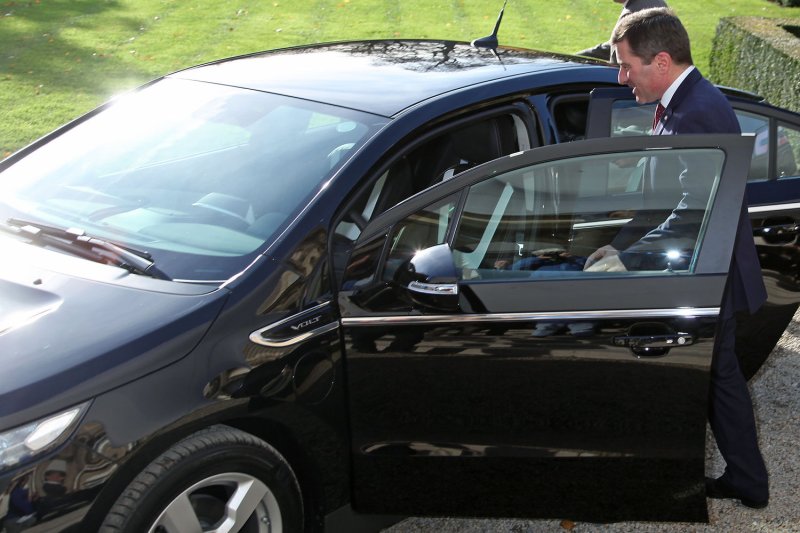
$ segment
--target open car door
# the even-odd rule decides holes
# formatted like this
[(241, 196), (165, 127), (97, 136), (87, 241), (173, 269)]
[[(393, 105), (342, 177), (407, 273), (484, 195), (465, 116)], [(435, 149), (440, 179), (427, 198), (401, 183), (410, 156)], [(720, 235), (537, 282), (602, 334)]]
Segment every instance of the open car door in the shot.
[[(707, 521), (704, 476), (707, 395), (714, 331), (728, 271), (753, 137), (719, 136), (603, 138), (538, 148), (486, 163), (412, 197), (370, 222), (363, 230), (345, 270), (338, 299), (343, 329), (352, 443), (353, 507), (360, 512), (416, 515), (562, 517), (594, 521), (638, 520)], [(620, 209), (617, 192), (627, 187), (641, 159), (691, 166), (695, 178), (690, 207), (692, 222), (679, 237), (651, 246), (632, 245), (619, 254), (628, 270), (584, 271), (588, 256), (623, 230), (647, 233), (651, 228), (632, 228), (633, 212)], [(654, 220), (676, 208), (676, 197), (664, 195), (630, 207), (651, 210)]]
[[(748, 379), (756, 373), (773, 349), (800, 305), (800, 277), (797, 273), (800, 239), (800, 115), (770, 105), (755, 97), (744, 97), (743, 93), (725, 89), (743, 133), (754, 135), (754, 143), (747, 163), (748, 173), (746, 196), (753, 234), (769, 299), (755, 315), (741, 318), (737, 325), (737, 354), (742, 371)], [(590, 99), (587, 126), (587, 138), (645, 135), (650, 133), (655, 104), (638, 105), (629, 87), (593, 89)], [(632, 180), (632, 195), (641, 194)]]

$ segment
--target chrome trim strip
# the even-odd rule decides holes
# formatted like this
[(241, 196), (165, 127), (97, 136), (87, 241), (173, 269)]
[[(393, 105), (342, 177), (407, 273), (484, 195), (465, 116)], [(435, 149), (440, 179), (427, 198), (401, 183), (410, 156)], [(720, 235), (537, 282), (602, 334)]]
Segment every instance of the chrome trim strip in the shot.
[(710, 317), (719, 315), (720, 307), (699, 308), (649, 309), (548, 312), (472, 314), (432, 315), (392, 316), (344, 317), (340, 320), (343, 326), (364, 326), (404, 324), (480, 323), (485, 322), (523, 322), (539, 320), (555, 320), (559, 321), (578, 320), (648, 318), (667, 318)]
[(283, 348), (298, 344), (302, 342), (339, 328), (339, 322), (332, 322), (318, 328), (284, 340), (276, 340), (258, 335), (260, 332), (255, 332), (250, 336), (250, 340), (255, 343), (261, 345), (274, 348)]
[(319, 305), (301, 312), (259, 329), (251, 333), (249, 337), (251, 342), (261, 345), (276, 348), (282, 348), (294, 345), (312, 338), (337, 329), (340, 325), (338, 321), (328, 323), (309, 331), (304, 332), (296, 336), (285, 339), (276, 340), (262, 335), (271, 330), (275, 329), (304, 315), (310, 315), (317, 311), (329, 306), (331, 302), (327, 301)]
[(756, 206), (748, 207), (748, 213), (758, 213), (778, 211), (789, 210), (796, 210), (800, 209), (800, 203), (791, 203), (787, 204), (774, 204), (770, 205)]
[(592, 222), (578, 223), (573, 224), (573, 229), (583, 229), (601, 227), (607, 227), (620, 226), (626, 224), (634, 219), (631, 218), (621, 218), (619, 219), (612, 219)]

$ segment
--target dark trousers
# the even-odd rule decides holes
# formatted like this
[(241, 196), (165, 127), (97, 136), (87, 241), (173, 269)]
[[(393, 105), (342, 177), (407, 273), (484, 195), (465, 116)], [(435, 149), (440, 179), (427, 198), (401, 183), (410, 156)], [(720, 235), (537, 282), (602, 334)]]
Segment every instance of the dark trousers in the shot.
[(735, 335), (736, 323), (735, 316), (726, 306), (731, 300), (727, 298), (723, 305), (723, 312), (717, 327), (714, 354), (712, 359), (709, 416), (709, 420), (717, 445), (726, 464), (724, 479), (744, 497), (759, 501), (769, 499), (768, 474), (758, 445), (755, 419), (751, 399), (746, 381), (740, 369), (735, 352)]

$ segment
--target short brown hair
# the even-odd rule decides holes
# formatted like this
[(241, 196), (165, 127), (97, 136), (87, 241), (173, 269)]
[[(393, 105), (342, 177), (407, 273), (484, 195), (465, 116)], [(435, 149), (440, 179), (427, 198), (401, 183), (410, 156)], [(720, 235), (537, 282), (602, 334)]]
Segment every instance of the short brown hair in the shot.
[(614, 28), (611, 38), (612, 46), (624, 40), (628, 43), (633, 54), (642, 59), (645, 64), (649, 64), (657, 54), (663, 51), (669, 53), (675, 63), (689, 65), (693, 64), (688, 33), (671, 8), (651, 8), (632, 13), (622, 18)]

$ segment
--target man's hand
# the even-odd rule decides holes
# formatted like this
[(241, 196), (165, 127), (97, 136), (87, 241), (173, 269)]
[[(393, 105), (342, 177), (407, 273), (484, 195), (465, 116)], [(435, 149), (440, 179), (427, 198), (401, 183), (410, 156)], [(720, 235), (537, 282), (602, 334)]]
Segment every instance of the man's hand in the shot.
[(584, 271), (591, 272), (625, 272), (627, 269), (619, 258), (617, 254), (612, 255), (607, 255), (595, 263), (588, 267), (584, 267)]
[(619, 251), (609, 244), (598, 249), (588, 257), (583, 270), (590, 272), (623, 272), (628, 271), (618, 256)]
[(590, 255), (588, 257), (586, 261), (584, 266), (584, 270), (587, 270), (593, 265), (602, 259), (607, 256), (615, 256), (620, 252), (610, 245), (606, 245), (598, 249)]

